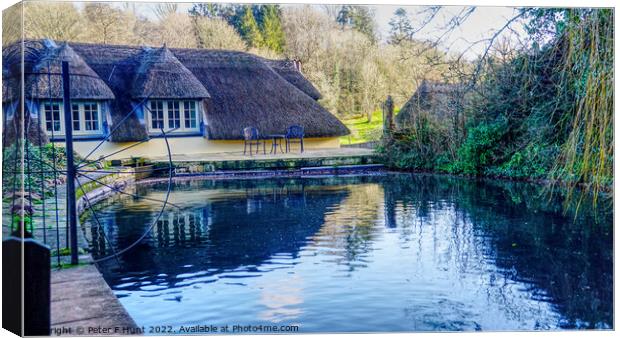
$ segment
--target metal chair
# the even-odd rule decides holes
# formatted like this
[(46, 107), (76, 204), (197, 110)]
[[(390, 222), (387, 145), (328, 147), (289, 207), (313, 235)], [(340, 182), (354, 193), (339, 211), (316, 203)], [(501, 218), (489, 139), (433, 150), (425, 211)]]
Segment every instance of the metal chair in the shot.
[(247, 127), (243, 129), (244, 145), (244, 156), (247, 150), (247, 147), (249, 144), (250, 156), (252, 156), (252, 146), (256, 144), (256, 155), (259, 151), (259, 146), (262, 142), (264, 155), (266, 154), (265, 145), (265, 141), (261, 139), (257, 128), (253, 127)]
[(304, 127), (297, 125), (292, 126), (288, 127), (285, 137), (286, 141), (286, 152), (288, 153), (291, 149), (291, 143), (299, 143), (301, 148), (301, 154), (304, 150)]

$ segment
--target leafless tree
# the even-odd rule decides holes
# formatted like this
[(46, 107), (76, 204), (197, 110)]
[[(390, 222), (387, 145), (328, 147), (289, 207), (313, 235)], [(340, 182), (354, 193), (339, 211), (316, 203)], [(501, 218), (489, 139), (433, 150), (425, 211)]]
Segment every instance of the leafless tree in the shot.
[(75, 40), (80, 35), (80, 16), (76, 8), (70, 3), (52, 3), (24, 2), (24, 35), (28, 38), (49, 38), (54, 40), (63, 41)]
[(123, 13), (120, 9), (115, 8), (108, 4), (102, 3), (87, 3), (84, 8), (85, 19), (87, 20), (86, 26), (89, 31), (90, 38), (97, 39), (103, 44), (112, 43), (122, 32), (125, 25)]
[(177, 13), (178, 8), (178, 4), (174, 3), (161, 3), (154, 6), (153, 11), (156, 16), (159, 20), (163, 20), (169, 16), (174, 14)]
[(2, 12), (2, 45), (4, 46), (8, 45), (17, 41), (21, 38), (22, 34), (22, 13), (23, 3), (18, 3), (6, 9)]
[(187, 14), (181, 13), (175, 13), (166, 16), (166, 17), (157, 23), (155, 31), (153, 31), (151, 36), (154, 44), (165, 44), (170, 47), (191, 48), (197, 47), (196, 32), (195, 34), (194, 25), (191, 18)]
[(321, 5), (322, 10), (323, 10), (328, 17), (334, 22), (337, 20), (339, 14), (342, 7), (342, 5), (323, 4), (325, 5)]
[(246, 50), (246, 44), (232, 26), (223, 20), (218, 18), (210, 18), (196, 16), (192, 18), (198, 47), (201, 48), (218, 49), (237, 50), (242, 51)]

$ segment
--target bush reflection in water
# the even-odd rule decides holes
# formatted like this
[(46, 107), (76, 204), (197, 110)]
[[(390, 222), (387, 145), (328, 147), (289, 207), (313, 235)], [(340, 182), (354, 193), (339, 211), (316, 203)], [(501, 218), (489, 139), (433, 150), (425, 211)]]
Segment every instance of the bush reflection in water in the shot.
[[(140, 325), (220, 324), (299, 323), (301, 332), (526, 329), (585, 328), (610, 328), (613, 315), (613, 235), (611, 210), (602, 205), (595, 211), (583, 200), (578, 214), (563, 211), (561, 193), (551, 196), (538, 186), (521, 183), (471, 180), (424, 175), (394, 174), (383, 176), (291, 179), (196, 181), (177, 182), (169, 200), (182, 208), (168, 207), (145, 241), (128, 253), (98, 266), (129, 312)], [(101, 257), (128, 246), (152, 224), (162, 204), (124, 196), (100, 204), (98, 214), (104, 228), (100, 230), (87, 214), (82, 223), (93, 240), (93, 256)], [(164, 199), (166, 184), (135, 186), (136, 194)]]

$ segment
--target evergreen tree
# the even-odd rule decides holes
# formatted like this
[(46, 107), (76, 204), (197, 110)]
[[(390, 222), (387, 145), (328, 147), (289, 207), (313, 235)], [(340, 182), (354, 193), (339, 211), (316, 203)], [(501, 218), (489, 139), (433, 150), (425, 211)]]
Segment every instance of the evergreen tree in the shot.
[(240, 32), (243, 38), (250, 47), (262, 47), (264, 44), (264, 40), (258, 24), (256, 20), (251, 6), (245, 6), (244, 12), (241, 18), (240, 23)]
[(376, 30), (376, 26), (374, 18), (374, 14), (370, 7), (366, 6), (354, 6), (353, 17), (352, 16), (353, 24), (353, 28), (358, 31), (365, 35), (374, 43), (378, 41)]
[(224, 18), (224, 14), (226, 13), (228, 6), (216, 3), (199, 3), (193, 5), (189, 12), (190, 16), (199, 16), (211, 18)]
[(377, 42), (376, 26), (375, 24), (373, 11), (367, 6), (363, 6), (343, 5), (335, 21), (343, 28), (348, 27), (356, 30), (367, 36), (373, 43)]
[(263, 40), (265, 46), (274, 51), (281, 53), (283, 50), (285, 42), (285, 38), (281, 22), (278, 5), (265, 5), (261, 7), (262, 19), (261, 24)]
[(411, 41), (414, 31), (414, 29), (405, 9), (399, 7), (395, 12), (389, 23), (390, 27), (390, 33), (388, 41), (392, 44), (399, 44), (404, 41)]
[(352, 22), (352, 15), (353, 9), (352, 11), (353, 6), (351, 5), (343, 5), (340, 10), (336, 19), (336, 22), (343, 28), (349, 26), (351, 26)]
[(234, 27), (237, 32), (241, 35), (241, 19), (245, 11), (246, 6), (238, 5), (228, 5), (212, 3), (199, 3), (193, 5), (193, 7), (188, 11), (191, 16), (198, 17), (205, 17), (213, 19), (217, 18), (225, 20), (229, 24)]

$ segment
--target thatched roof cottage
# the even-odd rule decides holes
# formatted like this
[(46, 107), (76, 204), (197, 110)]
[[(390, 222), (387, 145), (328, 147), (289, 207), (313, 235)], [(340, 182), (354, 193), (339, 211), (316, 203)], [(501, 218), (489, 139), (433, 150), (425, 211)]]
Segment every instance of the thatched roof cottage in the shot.
[(406, 128), (414, 123), (416, 118), (421, 114), (427, 114), (433, 118), (442, 119), (451, 118), (458, 107), (458, 102), (461, 98), (461, 86), (457, 84), (453, 84), (423, 80), (419, 87), (407, 102), (402, 107), (395, 119), (398, 128)]
[[(129, 142), (147, 141), (122, 156), (160, 156), (166, 152), (161, 136), (161, 128), (167, 133), (173, 152), (196, 153), (239, 151), (244, 127), (253, 125), (263, 134), (282, 134), (291, 124), (304, 126), (308, 147), (339, 147), (338, 137), (348, 134), (348, 130), (340, 121), (317, 102), (321, 96), (314, 86), (302, 75), (300, 62), (285, 60), (268, 60), (245, 52), (199, 49), (186, 49), (76, 43), (59, 43), (49, 40), (31, 40), (24, 43), (25, 106), (29, 116), (41, 124), (43, 130), (52, 141), (64, 141), (64, 117), (62, 100), (61, 61), (69, 61), (75, 146), (77, 153), (87, 153), (101, 140), (109, 136), (109, 140), (93, 155), (110, 153)], [(3, 108), (8, 119), (15, 115), (20, 97), (20, 44), (3, 48)]]

